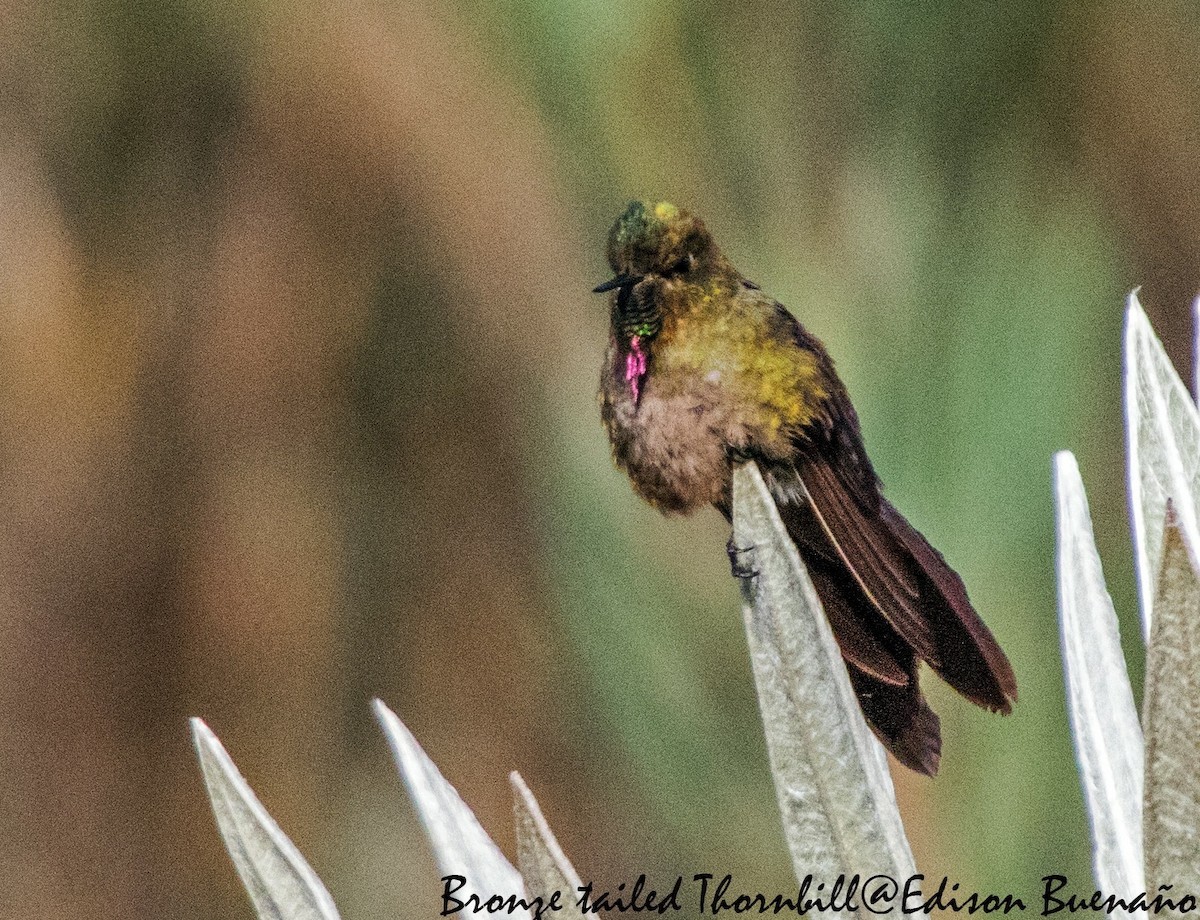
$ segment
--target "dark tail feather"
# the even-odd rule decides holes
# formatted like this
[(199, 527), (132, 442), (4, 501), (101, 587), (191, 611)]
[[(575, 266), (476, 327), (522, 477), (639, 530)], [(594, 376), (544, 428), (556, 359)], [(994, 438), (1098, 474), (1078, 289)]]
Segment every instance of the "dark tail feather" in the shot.
[(930, 776), (936, 775), (940, 761), (941, 743), (939, 719), (926, 702), (918, 687), (915, 662), (913, 661), (911, 679), (907, 686), (899, 687), (879, 681), (849, 664), (848, 673), (866, 720), (876, 735), (893, 756), (905, 766), (917, 772)]
[(826, 551), (811, 551), (824, 534), (804, 506), (789, 508), (786, 523), (793, 537), (811, 550), (805, 554), (806, 567), (838, 642), (854, 690), (868, 725), (893, 756), (907, 767), (925, 775), (934, 776), (939, 766), (941, 743), (939, 719), (926, 702), (918, 685), (918, 661), (912, 649), (892, 630), (835, 556)]
[(970, 700), (993, 711), (1009, 714), (1017, 695), (1016, 681), (1010, 663), (993, 636), (969, 602), (962, 580), (946, 563), (940, 553), (887, 501), (882, 500), (881, 516), (921, 568), (929, 583), (928, 600), (924, 605), (932, 625), (938, 648), (936, 671), (951, 686)]
[(897, 641), (895, 632), (869, 603), (830, 546), (809, 505), (805, 503), (779, 506), (785, 526), (800, 552), (845, 660), (868, 675), (896, 686), (908, 685), (911, 668), (900, 663), (904, 656), (911, 658), (909, 647)]
[[(901, 663), (905, 654), (911, 659), (908, 649), (889, 639), (886, 624), (876, 623), (874, 634), (871, 629), (872, 616), (864, 617), (862, 611), (856, 585), (846, 585), (846, 580), (819, 560), (806, 566), (845, 661), (873, 679), (894, 686), (905, 687), (913, 680), (911, 669)], [(860, 604), (860, 610), (852, 606), (856, 601)], [(876, 614), (873, 619), (880, 620)]]

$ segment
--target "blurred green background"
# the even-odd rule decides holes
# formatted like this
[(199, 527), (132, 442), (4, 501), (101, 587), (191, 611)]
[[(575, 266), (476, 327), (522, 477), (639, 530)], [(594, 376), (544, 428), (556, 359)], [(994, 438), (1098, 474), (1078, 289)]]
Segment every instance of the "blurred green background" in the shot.
[(1136, 285), (1178, 368), (1191, 373), (1189, 304), (1200, 284), (1200, 79), (1193, 64), (1200, 20), (1193, 3), (909, 2), (609, 3), (567, 0), (305, 3), (10, 0), (0, 6), (0, 779), (0, 916), (30, 918), (252, 916), (208, 813), (184, 718), (207, 718), (269, 808), (325, 879), (347, 918), (427, 918), (438, 911), (436, 873), (367, 705), (378, 694), (397, 711), (511, 855), (508, 770), (524, 774), (581, 874), (602, 883), (709, 871), (771, 893), (791, 886), (719, 515), (666, 521), (638, 502), (610, 461), (593, 394), (606, 335), (603, 244), (610, 222), (631, 197), (668, 198), (703, 215), (733, 260), (827, 342), (854, 397), (887, 494), (947, 554), (1015, 663), (1022, 695), (1012, 718), (989, 717), (926, 680), (946, 734), (942, 776), (932, 782), (899, 772), (898, 793), (920, 867), (970, 888), (1035, 896), (1041, 874), (1059, 871), (1090, 891), (1089, 847), (1063, 705), (1053, 586), (1049, 457), (1062, 447), (1078, 453), (1126, 639), (1137, 645), (1123, 481), (1119, 341), (1124, 296)]

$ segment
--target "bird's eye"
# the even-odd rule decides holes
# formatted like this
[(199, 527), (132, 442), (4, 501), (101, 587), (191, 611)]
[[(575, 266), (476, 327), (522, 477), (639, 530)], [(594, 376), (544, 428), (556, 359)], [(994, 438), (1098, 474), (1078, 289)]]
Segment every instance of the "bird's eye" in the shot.
[(695, 265), (695, 256), (689, 253), (680, 259), (670, 267), (666, 273), (668, 275), (676, 275), (690, 270)]

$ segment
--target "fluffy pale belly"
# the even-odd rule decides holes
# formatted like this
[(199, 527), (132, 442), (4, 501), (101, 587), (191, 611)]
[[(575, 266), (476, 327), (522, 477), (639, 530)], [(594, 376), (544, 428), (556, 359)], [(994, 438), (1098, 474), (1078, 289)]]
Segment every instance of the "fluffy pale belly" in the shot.
[(651, 378), (636, 404), (624, 386), (602, 391), (602, 414), (612, 442), (616, 463), (628, 473), (638, 494), (664, 512), (688, 513), (709, 504), (728, 507), (730, 490), (730, 455), (745, 448), (750, 440), (749, 433), (725, 406), (731, 400), (716, 385), (702, 381), (673, 392), (663, 392)]

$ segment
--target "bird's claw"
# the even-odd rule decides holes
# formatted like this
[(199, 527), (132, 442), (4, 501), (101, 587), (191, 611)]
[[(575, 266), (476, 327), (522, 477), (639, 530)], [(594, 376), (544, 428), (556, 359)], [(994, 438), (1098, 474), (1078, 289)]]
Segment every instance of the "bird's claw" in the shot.
[(730, 563), (732, 576), (742, 580), (756, 578), (760, 572), (753, 566), (755, 546), (743, 547), (738, 547), (731, 536), (726, 546), (726, 550)]

